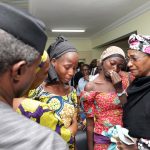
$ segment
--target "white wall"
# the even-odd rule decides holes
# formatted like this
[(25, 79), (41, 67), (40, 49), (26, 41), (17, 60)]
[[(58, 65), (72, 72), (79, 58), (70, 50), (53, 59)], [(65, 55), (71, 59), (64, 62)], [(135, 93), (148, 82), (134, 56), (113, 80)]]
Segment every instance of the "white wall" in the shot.
[(110, 31), (102, 34), (98, 36), (91, 39), (92, 45), (92, 47), (94, 47), (110, 41), (117, 38), (134, 31), (137, 30), (137, 33), (140, 34), (145, 34), (150, 35), (150, 11), (147, 11), (147, 12), (135, 18), (130, 21), (129, 21)]
[[(115, 39), (122, 36), (134, 31), (137, 30), (138, 34), (145, 34), (150, 35), (150, 11), (148, 11), (143, 14), (131, 20), (108, 32), (106, 32), (93, 38), (68, 38), (69, 41), (72, 42), (77, 49), (79, 54), (80, 59), (85, 59), (85, 60), (86, 63), (90, 63), (92, 59), (96, 58), (99, 59), (101, 52), (103, 49), (103, 48), (99, 50), (92, 49), (95, 47), (102, 44), (106, 43)], [(53, 41), (54, 43), (55, 38), (49, 38), (47, 44), (46, 49)]]

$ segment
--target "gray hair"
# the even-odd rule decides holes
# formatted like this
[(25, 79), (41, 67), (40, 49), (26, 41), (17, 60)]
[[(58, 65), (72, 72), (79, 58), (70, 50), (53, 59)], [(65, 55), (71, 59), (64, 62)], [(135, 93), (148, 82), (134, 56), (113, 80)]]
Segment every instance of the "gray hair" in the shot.
[(35, 59), (37, 59), (39, 56), (39, 52), (37, 51), (32, 47), (24, 43), (17, 39), (12, 35), (1, 29), (0, 30), (0, 74), (4, 73), (6, 71), (14, 64), (22, 60), (24, 60), (29, 64), (33, 63)]

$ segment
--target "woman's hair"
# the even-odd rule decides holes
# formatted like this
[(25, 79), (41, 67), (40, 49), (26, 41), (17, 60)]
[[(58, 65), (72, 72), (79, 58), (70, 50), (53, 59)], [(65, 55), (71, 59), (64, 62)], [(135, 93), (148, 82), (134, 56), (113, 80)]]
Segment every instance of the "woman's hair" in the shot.
[(82, 65), (83, 67), (84, 62), (78, 62), (78, 64), (77, 69), (81, 69)]
[(86, 64), (83, 64), (81, 68), (81, 70), (85, 67), (87, 67), (90, 71), (90, 65)]
[(0, 74), (4, 73), (9, 68), (14, 64), (22, 60), (25, 60), (28, 64), (33, 63), (34, 60), (39, 57), (39, 52), (35, 50), (35, 49), (30, 46), (25, 44), (19, 40), (17, 39), (13, 36), (5, 31), (1, 29), (0, 30)]
[(97, 63), (97, 59), (93, 59), (90, 64), (90, 68), (93, 69), (91, 68), (96, 67)]

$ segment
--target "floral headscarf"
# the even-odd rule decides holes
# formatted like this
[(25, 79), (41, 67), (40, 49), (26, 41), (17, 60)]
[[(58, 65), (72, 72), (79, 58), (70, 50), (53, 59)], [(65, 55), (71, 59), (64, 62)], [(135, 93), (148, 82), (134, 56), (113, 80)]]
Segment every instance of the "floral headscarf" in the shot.
[(130, 50), (131, 49), (133, 49), (141, 51), (145, 53), (150, 54), (150, 36), (139, 35), (133, 34), (129, 37), (128, 43), (129, 45)]

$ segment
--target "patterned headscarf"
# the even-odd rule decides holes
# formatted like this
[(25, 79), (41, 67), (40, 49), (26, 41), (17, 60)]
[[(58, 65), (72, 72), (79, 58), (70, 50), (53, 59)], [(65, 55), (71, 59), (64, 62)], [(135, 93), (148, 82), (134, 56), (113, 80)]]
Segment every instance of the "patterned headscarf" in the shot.
[(117, 54), (121, 55), (124, 59), (125, 58), (125, 54), (123, 50), (119, 47), (115, 46), (111, 46), (109, 47), (105, 50), (103, 52), (100, 57), (100, 62), (104, 60), (106, 58), (112, 55)]
[(47, 61), (48, 57), (49, 57), (47, 52), (45, 51), (44, 51), (42, 56), (41, 57), (41, 61), (36, 71), (37, 74), (43, 66), (46, 61)]
[(129, 45), (130, 50), (131, 49), (133, 49), (141, 51), (145, 53), (150, 54), (150, 36), (139, 35), (133, 34), (129, 37), (128, 43)]

